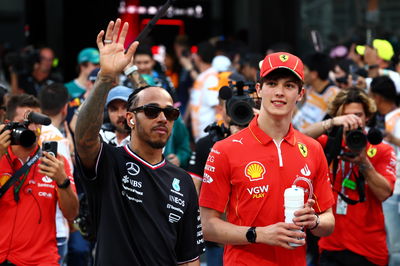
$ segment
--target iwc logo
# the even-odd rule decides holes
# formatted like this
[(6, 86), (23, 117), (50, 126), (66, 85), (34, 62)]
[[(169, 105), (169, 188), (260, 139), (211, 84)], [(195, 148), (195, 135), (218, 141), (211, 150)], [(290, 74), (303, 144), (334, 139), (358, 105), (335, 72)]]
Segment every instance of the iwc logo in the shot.
[(249, 179), (251, 181), (255, 181), (263, 179), (263, 177), (265, 173), (266, 172), (264, 167), (260, 162), (254, 161), (247, 164), (247, 165), (244, 172), (245, 172), (245, 174)]

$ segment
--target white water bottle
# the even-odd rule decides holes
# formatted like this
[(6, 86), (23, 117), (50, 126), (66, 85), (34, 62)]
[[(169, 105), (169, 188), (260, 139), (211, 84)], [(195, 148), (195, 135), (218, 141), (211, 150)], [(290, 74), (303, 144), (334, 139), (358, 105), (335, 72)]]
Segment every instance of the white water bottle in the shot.
[[(284, 193), (284, 199), (285, 219), (285, 223), (293, 223), (293, 218), (295, 218), (294, 213), (296, 211), (303, 208), (304, 206), (304, 190), (302, 187), (298, 187), (294, 185), (291, 187), (286, 189)], [(299, 244), (289, 243), (289, 245), (295, 247), (300, 246)], [(301, 232), (301, 229), (297, 231)]]

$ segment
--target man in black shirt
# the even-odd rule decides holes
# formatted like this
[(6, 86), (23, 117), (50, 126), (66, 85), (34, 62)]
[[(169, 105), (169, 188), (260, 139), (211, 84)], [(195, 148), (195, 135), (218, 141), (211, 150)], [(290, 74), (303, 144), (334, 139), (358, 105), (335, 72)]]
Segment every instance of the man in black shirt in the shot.
[(138, 89), (130, 95), (127, 105), (127, 122), (131, 130), (131, 142), (124, 147), (111, 147), (100, 140), (98, 134), (103, 118), (103, 110), (107, 96), (117, 77), (128, 64), (133, 56), (138, 43), (134, 43), (124, 54), (124, 43), (129, 24), (124, 24), (119, 37), (118, 33), (121, 25), (121, 19), (109, 23), (106, 33), (102, 30), (96, 39), (100, 53), (101, 70), (93, 92), (85, 102), (80, 112), (76, 127), (75, 135), (77, 151), (77, 163), (88, 196), (89, 206), (97, 234), (97, 245), (95, 265), (199, 265), (199, 256), (203, 251), (203, 242), (197, 197), (194, 185), (189, 175), (181, 169), (167, 162), (161, 153), (171, 133), (173, 124), (179, 115), (179, 110), (173, 107), (173, 100), (165, 89), (158, 87), (149, 87)]

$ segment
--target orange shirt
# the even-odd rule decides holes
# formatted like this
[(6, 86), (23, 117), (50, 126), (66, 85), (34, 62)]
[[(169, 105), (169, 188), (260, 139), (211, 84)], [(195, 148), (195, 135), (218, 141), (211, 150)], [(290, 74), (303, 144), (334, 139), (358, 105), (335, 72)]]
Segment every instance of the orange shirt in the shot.
[[(327, 237), (322, 237), (319, 242), (319, 247), (324, 250), (328, 250), (333, 251), (346, 249), (363, 256), (375, 264), (380, 265), (388, 265), (388, 253), (386, 241), (386, 234), (382, 206), (382, 202), (377, 199), (366, 183), (365, 186), (365, 202), (354, 204), (356, 205), (347, 205), (347, 212), (345, 215), (337, 214), (337, 209), (336, 202), (333, 208), (333, 212), (335, 216), (335, 228), (333, 234)], [(367, 155), (375, 170), (388, 180), (393, 190), (396, 172), (395, 168), (396, 160), (392, 147), (388, 144), (382, 143), (378, 145), (367, 144)], [(337, 202), (338, 196), (337, 191), (341, 191), (343, 179), (352, 170), (358, 173), (358, 166), (352, 168), (348, 162), (339, 161), (337, 174), (335, 179), (334, 190), (334, 197)], [(345, 188), (344, 193), (350, 198), (355, 200), (359, 199), (357, 190)], [(328, 139), (326, 134), (317, 139), (325, 147)], [(349, 179), (355, 182), (355, 177), (350, 173)]]
[[(14, 199), (14, 187), (18, 182), (11, 186), (5, 194), (0, 199), (0, 262), (7, 260), (17, 265), (58, 265), (58, 261), (59, 257), (57, 247), (56, 239), (55, 216), (57, 200), (57, 185), (52, 179), (39, 173), (38, 161), (32, 165), (22, 186), (19, 193), (20, 198), (18, 204)], [(5, 155), (0, 159), (0, 186), (18, 170), (23, 164), (21, 160), (14, 155), (10, 146), (8, 149), (9, 156)], [(69, 165), (64, 157), (65, 169), (68, 177), (70, 178), (72, 187), (75, 190), (73, 179)], [(29, 156), (34, 156), (34, 152)]]
[[(262, 227), (284, 221), (284, 189), (291, 187), (296, 177), (303, 177), (308, 179), (312, 182), (316, 203), (314, 207), (319, 214), (332, 206), (334, 201), (328, 176), (328, 166), (321, 145), (316, 141), (300, 133), (291, 126), (286, 136), (281, 143), (277, 143), (258, 127), (256, 116), (247, 128), (215, 144), (210, 153), (206, 163), (200, 197), (200, 206), (214, 209), (220, 212), (226, 212), (228, 221), (234, 225)], [(246, 245), (226, 245), (224, 253), (224, 265), (306, 265), (306, 253), (305, 246), (290, 250), (279, 247), (262, 244), (250, 244)], [(302, 181), (295, 184), (305, 188), (307, 198), (309, 190), (306, 182)]]

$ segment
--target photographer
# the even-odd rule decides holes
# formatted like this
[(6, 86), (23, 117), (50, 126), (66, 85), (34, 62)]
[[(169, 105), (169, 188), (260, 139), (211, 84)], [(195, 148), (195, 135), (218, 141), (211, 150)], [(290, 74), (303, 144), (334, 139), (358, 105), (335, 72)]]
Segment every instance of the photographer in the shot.
[(41, 88), (54, 82), (62, 82), (62, 77), (60, 73), (54, 71), (53, 66), (53, 62), (55, 58), (54, 51), (48, 47), (44, 47), (38, 50), (27, 50), (10, 62), (11, 66), (10, 68), (12, 92), (15, 94), (25, 93), (37, 96)]
[(392, 193), (395, 180), (396, 168), (395, 169), (396, 159), (392, 147), (384, 143), (374, 145), (370, 143), (378, 143), (380, 138), (372, 137), (373, 128), (369, 130), (368, 138), (365, 134), (365, 125), (376, 111), (376, 104), (362, 89), (350, 88), (339, 92), (329, 106), (328, 112), (333, 118), (312, 125), (304, 131), (319, 141), (325, 149), (328, 160), (333, 162), (330, 175), (336, 203), (333, 208), (336, 221), (335, 231), (331, 236), (320, 238), (319, 245), (321, 251), (320, 260), (320, 265), (387, 265), (388, 261), (388, 254), (382, 204)]
[[(57, 250), (55, 219), (57, 201), (66, 219), (72, 219), (78, 214), (78, 201), (69, 165), (63, 156), (55, 157), (44, 151), (40, 158), (41, 150), (37, 143), (41, 130), (40, 117), (33, 119), (32, 111), (37, 115), (40, 110), (38, 100), (30, 95), (23, 94), (16, 96), (12, 96), (7, 103), (7, 118), (18, 124), (19, 128), (14, 128), (3, 131), (4, 125), (0, 126), (0, 143), (2, 156), (0, 160), (0, 209), (1, 213), (0, 226), (0, 265), (58, 265), (59, 256)], [(28, 143), (28, 136), (32, 137)], [(10, 123), (6, 126), (14, 125)]]

